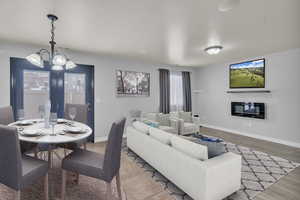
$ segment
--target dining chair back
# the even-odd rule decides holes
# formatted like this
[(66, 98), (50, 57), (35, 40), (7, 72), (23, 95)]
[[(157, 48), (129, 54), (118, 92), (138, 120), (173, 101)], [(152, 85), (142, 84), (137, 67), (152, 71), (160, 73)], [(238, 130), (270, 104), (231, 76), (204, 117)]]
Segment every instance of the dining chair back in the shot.
[[(8, 125), (14, 122), (15, 122), (12, 108), (11, 106), (7, 106), (5, 107), (1, 107), (0, 110), (0, 124), (4, 125)], [(21, 148), (21, 152), (23, 153), (35, 151), (37, 146), (37, 145), (32, 143), (26, 142), (24, 142), (20, 141)]]
[(48, 200), (48, 163), (42, 160), (36, 159), (32, 157), (22, 155), (21, 153), (18, 135), (16, 128), (10, 127), (4, 125), (0, 125), (0, 183), (1, 183), (11, 188), (15, 191), (15, 200), (21, 200), (21, 190), (30, 185), (35, 181), (39, 180), (43, 176), (45, 177), (44, 188), (45, 200)]
[(69, 112), (70, 108), (75, 108), (76, 110), (76, 114), (74, 120), (75, 121), (86, 124), (88, 123), (88, 105), (82, 104), (66, 104), (65, 106), (65, 110), (64, 117), (67, 119), (71, 120), (70, 115), (69, 117)]
[(1, 183), (7, 186), (16, 190), (19, 190), (21, 186), (22, 169), (21, 160), (21, 153), (19, 141), (16, 128), (9, 127), (2, 125), (0, 125), (0, 183)]
[[(70, 116), (69, 117), (69, 112), (71, 108), (75, 108), (76, 110), (76, 114), (74, 120), (75, 121), (88, 125), (88, 105), (80, 104), (66, 104), (65, 107), (64, 118), (70, 120), (72, 120)], [(67, 153), (66, 149), (75, 150), (73, 149), (79, 148), (84, 145), (84, 149), (87, 149), (87, 144), (86, 146), (87, 139), (85, 139), (75, 142), (64, 144), (58, 145), (66, 150), (64, 150), (65, 157), (67, 154)]]
[(0, 107), (0, 124), (5, 125), (7, 125), (14, 122), (15, 121), (14, 118), (13, 111), (11, 106), (7, 106), (3, 107)]
[(105, 181), (110, 182), (116, 175), (119, 171), (120, 167), (121, 151), (122, 145), (122, 141), (126, 119), (124, 118), (119, 121), (113, 124), (109, 134), (106, 148), (105, 153), (103, 167), (103, 171), (105, 175)]
[[(106, 149), (104, 155), (99, 153), (94, 152), (80, 149), (77, 149), (73, 152), (63, 159), (62, 164), (63, 173), (62, 179), (61, 200), (65, 200), (66, 177), (67, 171), (71, 171), (77, 174), (83, 174), (83, 175), (99, 179), (105, 181), (107, 186), (106, 193), (106, 200), (112, 200), (112, 189), (111, 184), (114, 177), (116, 178), (117, 191), (119, 196), (119, 199), (122, 200), (121, 188), (120, 173), (121, 154), (122, 142), (123, 135), (126, 118), (124, 118), (119, 121), (113, 123), (109, 134)], [(79, 179), (79, 175), (77, 181), (77, 183)]]

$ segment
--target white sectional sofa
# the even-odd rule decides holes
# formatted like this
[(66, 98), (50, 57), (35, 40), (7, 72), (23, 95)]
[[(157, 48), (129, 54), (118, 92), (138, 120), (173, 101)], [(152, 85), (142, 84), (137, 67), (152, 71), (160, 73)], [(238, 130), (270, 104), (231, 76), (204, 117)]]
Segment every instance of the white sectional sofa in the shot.
[(131, 126), (127, 127), (127, 144), (128, 148), (137, 154), (147, 162), (195, 200), (221, 200), (240, 189), (241, 183), (241, 156), (229, 152), (213, 158), (208, 159), (207, 152), (207, 147), (199, 144), (194, 143), (178, 136), (159, 129), (150, 127), (141, 122), (136, 122)]

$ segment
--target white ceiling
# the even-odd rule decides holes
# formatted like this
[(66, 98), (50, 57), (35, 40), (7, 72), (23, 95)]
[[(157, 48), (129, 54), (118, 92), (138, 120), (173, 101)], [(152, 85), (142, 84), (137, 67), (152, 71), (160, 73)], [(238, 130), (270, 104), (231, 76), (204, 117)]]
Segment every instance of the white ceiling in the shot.
[[(138, 58), (165, 64), (173, 64), (185, 66), (202, 66), (208, 64), (224, 62), (233, 60), (262, 55), (283, 50), (300, 47), (300, 0), (241, 0), (239, 6), (227, 12), (218, 12), (219, 0), (80, 0), (0, 0), (0, 39), (42, 45), (47, 45), (50, 37), (50, 26), (45, 14), (54, 13), (60, 18), (57, 23), (56, 38), (59, 47), (102, 54), (111, 54)], [(220, 54), (211, 56), (206, 54), (203, 49), (210, 45), (220, 44), (225, 47)]]

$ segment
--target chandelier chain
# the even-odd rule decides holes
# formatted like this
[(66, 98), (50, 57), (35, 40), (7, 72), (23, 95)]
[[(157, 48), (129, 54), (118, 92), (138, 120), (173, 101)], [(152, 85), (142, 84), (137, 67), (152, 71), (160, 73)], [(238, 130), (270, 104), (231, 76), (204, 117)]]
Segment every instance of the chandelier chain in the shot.
[(51, 41), (54, 42), (55, 38), (55, 33), (54, 30), (55, 32), (54, 20), (51, 20)]

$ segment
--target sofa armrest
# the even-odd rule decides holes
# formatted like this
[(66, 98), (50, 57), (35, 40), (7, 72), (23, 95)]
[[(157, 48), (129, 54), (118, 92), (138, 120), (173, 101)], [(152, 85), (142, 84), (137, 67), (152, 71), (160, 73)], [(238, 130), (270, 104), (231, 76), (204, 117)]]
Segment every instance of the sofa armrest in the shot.
[(179, 134), (179, 123), (178, 119), (174, 118), (170, 118), (170, 127), (171, 127), (176, 130), (176, 133)]
[(184, 120), (183, 119), (179, 119), (178, 117), (178, 122), (179, 130), (178, 128), (179, 132), (179, 135), (182, 135), (184, 131)]
[[(221, 199), (235, 192), (240, 189), (241, 185), (241, 171), (242, 165), (241, 156), (230, 152), (228, 152), (221, 155), (207, 160), (202, 163), (206, 171), (206, 182), (207, 186), (206, 195), (207, 199)], [(215, 192), (217, 189), (219, 192)]]

